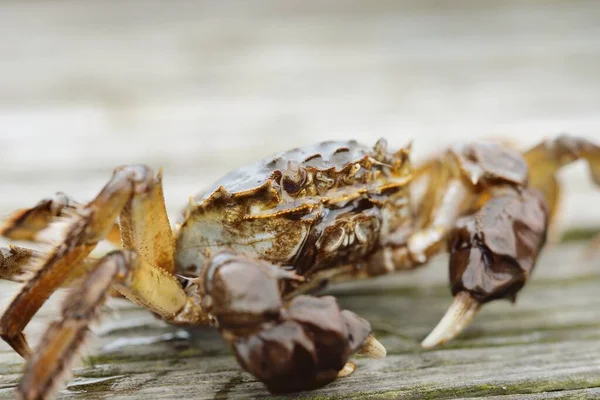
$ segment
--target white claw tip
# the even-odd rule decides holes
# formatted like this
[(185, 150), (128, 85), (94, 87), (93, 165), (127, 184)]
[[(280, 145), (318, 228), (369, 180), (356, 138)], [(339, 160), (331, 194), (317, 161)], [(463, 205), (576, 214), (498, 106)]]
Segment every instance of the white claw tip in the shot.
[(352, 362), (347, 362), (344, 366), (338, 373), (338, 378), (342, 378), (350, 375), (355, 371), (356, 367), (356, 365)]
[(369, 358), (376, 359), (382, 359), (386, 357), (387, 352), (384, 346), (376, 339), (371, 335), (369, 335), (358, 352), (360, 354)]
[(421, 344), (423, 348), (429, 349), (447, 342), (459, 335), (463, 330), (467, 328), (474, 318), (480, 308), (481, 304), (466, 291), (458, 293), (455, 297), (453, 302), (442, 319), (430, 334), (425, 338)]

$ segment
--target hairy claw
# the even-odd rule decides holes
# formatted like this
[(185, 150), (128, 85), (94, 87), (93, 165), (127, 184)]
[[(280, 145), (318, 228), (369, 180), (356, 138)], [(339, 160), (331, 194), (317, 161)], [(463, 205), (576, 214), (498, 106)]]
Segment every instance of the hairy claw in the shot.
[[(52, 323), (41, 339), (36, 351), (30, 358), (26, 366), (23, 377), (18, 387), (18, 393), (23, 400), (44, 398), (54, 391), (70, 374), (70, 368), (75, 360), (79, 349), (89, 334), (89, 323), (98, 316), (100, 308), (103, 304), (107, 296), (107, 289), (115, 279), (125, 279), (120, 276), (126, 268), (122, 264), (126, 262), (127, 255), (122, 253), (112, 253), (101, 260), (83, 283), (68, 295), (62, 307), (61, 319)], [(47, 368), (52, 364), (54, 368)]]
[(453, 339), (468, 327), (480, 309), (481, 303), (473, 297), (470, 293), (465, 291), (458, 293), (455, 297), (453, 302), (442, 319), (430, 334), (425, 338), (421, 344), (423, 348), (429, 349), (445, 343)]

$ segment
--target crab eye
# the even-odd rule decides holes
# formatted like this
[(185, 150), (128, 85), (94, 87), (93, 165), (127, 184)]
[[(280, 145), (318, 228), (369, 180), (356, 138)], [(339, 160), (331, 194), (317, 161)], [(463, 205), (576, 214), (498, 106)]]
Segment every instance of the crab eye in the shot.
[(307, 173), (305, 169), (296, 164), (290, 162), (287, 169), (283, 171), (281, 181), (283, 188), (286, 192), (292, 195), (297, 194), (303, 187), (306, 182), (307, 177)]

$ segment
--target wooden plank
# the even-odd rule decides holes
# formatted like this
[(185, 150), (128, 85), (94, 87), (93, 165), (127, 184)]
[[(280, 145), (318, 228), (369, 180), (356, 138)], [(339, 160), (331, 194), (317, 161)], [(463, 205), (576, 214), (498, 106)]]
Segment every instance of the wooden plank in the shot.
[[(440, 259), (432, 265), (417, 272), (358, 283), (339, 285), (331, 289), (343, 305), (368, 319), (390, 354), (384, 361), (358, 360), (358, 370), (353, 375), (314, 392), (298, 395), (309, 398), (359, 398), (366, 395), (384, 398), (444, 398), (515, 395), (533, 395), (528, 398), (556, 398), (533, 396), (542, 393), (564, 391), (563, 395), (593, 398), (600, 386), (600, 299), (597, 295), (600, 284), (600, 261), (581, 261), (582, 246), (550, 249), (543, 258), (535, 275), (514, 306), (505, 301), (488, 304), (470, 329), (457, 340), (439, 349), (428, 351), (420, 350), (419, 342), (435, 324), (451, 301), (445, 282), (445, 259)], [(203, 329), (195, 332), (189, 340), (186, 333), (166, 326), (148, 314), (123, 302), (112, 302), (104, 322), (96, 330), (98, 335), (88, 347), (82, 368), (77, 370), (76, 377), (60, 395), (65, 398), (101, 398), (109, 393), (125, 399), (162, 398), (230, 398), (261, 397), (267, 394), (260, 383), (242, 371), (214, 331)], [(0, 398), (11, 398), (12, 388), (19, 377), (20, 361), (3, 343), (0, 347)], [(28, 329), (29, 336), (35, 341), (56, 310), (56, 299)], [(9, 295), (3, 290), (2, 305), (8, 301)], [(0, 287), (6, 289), (10, 286), (3, 283)]]

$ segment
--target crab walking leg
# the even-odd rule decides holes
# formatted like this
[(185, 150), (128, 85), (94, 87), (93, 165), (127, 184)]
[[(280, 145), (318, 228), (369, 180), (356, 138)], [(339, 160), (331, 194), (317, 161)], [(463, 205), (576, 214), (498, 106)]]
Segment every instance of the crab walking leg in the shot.
[[(206, 319), (193, 299), (188, 296), (173, 277), (162, 269), (149, 264), (133, 251), (119, 250), (106, 255), (98, 261), (82, 283), (69, 294), (63, 305), (60, 319), (51, 323), (27, 363), (23, 377), (18, 387), (18, 392), (23, 399), (36, 399), (49, 397), (65, 379), (82, 343), (89, 334), (89, 326), (98, 316), (111, 287), (115, 287), (129, 298), (146, 307), (166, 320), (192, 324), (206, 323)], [(191, 312), (195, 306), (196, 313)]]
[(532, 148), (523, 155), (528, 167), (528, 180), (507, 186), (491, 184), (482, 192), (481, 201), (475, 203), (475, 209), (481, 205), (478, 211), (459, 220), (450, 237), (450, 281), (455, 300), (443, 319), (422, 344), (426, 349), (448, 341), (458, 335), (471, 321), (482, 304), (493, 300), (505, 298), (515, 301), (517, 292), (524, 286), (534, 267), (539, 254), (545, 243), (549, 224), (556, 213), (560, 193), (556, 173), (564, 166), (581, 159), (586, 160), (593, 181), (600, 186), (600, 147), (586, 139), (565, 135), (546, 141)]
[(24, 248), (10, 245), (7, 249), (6, 247), (0, 248), (0, 279), (18, 282), (25, 282), (35, 271), (33, 264), (35, 260), (41, 257), (40, 253), (31, 249)]
[(67, 217), (75, 215), (81, 205), (61, 191), (51, 198), (46, 198), (37, 203), (34, 207), (15, 211), (4, 223), (0, 228), (0, 234), (5, 237), (15, 240), (35, 241), (37, 233), (47, 228), (54, 219), (61, 217)]
[[(85, 206), (64, 193), (60, 192), (53, 197), (44, 199), (39, 202), (34, 207), (25, 209), (18, 210), (11, 215), (0, 227), (0, 235), (13, 240), (17, 240), (37, 242), (39, 240), (37, 234), (41, 231), (49, 227), (52, 222), (61, 218), (69, 218), (76, 217), (79, 210), (83, 209)], [(113, 223), (113, 227), (107, 236), (106, 239), (116, 244), (120, 244), (119, 226)]]
[(450, 149), (439, 158), (431, 160), (416, 170), (414, 181), (410, 184), (411, 200), (415, 222), (409, 229), (401, 227), (382, 243), (382, 248), (373, 255), (368, 263), (367, 275), (378, 275), (400, 270), (413, 269), (424, 264), (433, 256), (447, 250), (447, 239), (459, 217), (480, 207), (479, 203), (489, 200), (488, 188), (500, 185), (522, 186), (527, 181), (527, 167), (520, 154), (497, 144), (460, 144)]
[(162, 183), (162, 169), (152, 184), (147, 187), (147, 193), (143, 196), (135, 196), (127, 203), (119, 218), (120, 232), (124, 249), (135, 249), (143, 257), (154, 265), (163, 269), (171, 274), (175, 273), (175, 266), (174, 259), (175, 245), (173, 233), (168, 218), (164, 199)]
[(384, 358), (386, 349), (372, 336), (369, 323), (352, 312), (340, 309), (333, 297), (298, 296), (288, 301), (282, 300), (279, 280), (299, 280), (298, 276), (275, 265), (228, 252), (214, 255), (204, 267), (199, 281), (202, 303), (215, 318), (225, 340), (229, 342), (233, 351), (242, 367), (264, 383), (271, 392), (280, 393), (314, 389), (333, 381), (340, 375), (348, 375), (355, 367), (347, 361), (352, 354), (360, 353), (372, 358)]
[(424, 346), (431, 347), (452, 339), (468, 326), (483, 303), (498, 298), (514, 296), (528, 276), (545, 241), (548, 222), (548, 211), (542, 194), (536, 189), (527, 189), (528, 173), (527, 165), (520, 153), (496, 144), (486, 143), (456, 145), (438, 161), (433, 161), (417, 172), (415, 186), (425, 179), (426, 189), (420, 197), (416, 195), (418, 222), (413, 232), (403, 236), (394, 234), (368, 261), (368, 270), (377, 272), (377, 266), (384, 265), (386, 272), (402, 269), (409, 269), (423, 264), (433, 255), (450, 247), (450, 274), (453, 292), (456, 297), (454, 302), (438, 326), (424, 342)]
[(578, 160), (586, 160), (592, 180), (595, 184), (600, 186), (600, 146), (586, 139), (568, 135), (562, 135), (554, 139), (545, 141), (527, 151), (523, 155), (529, 167), (529, 187), (536, 188), (542, 192), (548, 204), (551, 218), (555, 216), (560, 198), (560, 189), (556, 174), (562, 167)]
[[(7, 247), (0, 248), (0, 279), (21, 283), (24, 283), (33, 277), (36, 272), (39, 261), (45, 259), (47, 255), (39, 251), (17, 246), (11, 245)], [(60, 287), (66, 287), (78, 283), (91, 269), (97, 260), (86, 258), (83, 262), (73, 268), (68, 277)]]
[(78, 211), (77, 217), (68, 230), (63, 243), (48, 255), (32, 279), (28, 281), (14, 299), (0, 320), (0, 336), (16, 351), (25, 358), (31, 351), (22, 332), (31, 319), (51, 294), (66, 281), (73, 270), (84, 260), (97, 244), (101, 240), (112, 230), (115, 220), (133, 198), (146, 196), (154, 194), (154, 186), (160, 184), (160, 180), (155, 178), (149, 168), (142, 166), (117, 167), (112, 178), (94, 200)]

